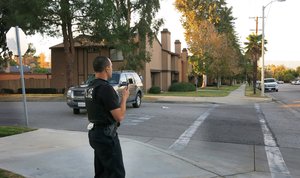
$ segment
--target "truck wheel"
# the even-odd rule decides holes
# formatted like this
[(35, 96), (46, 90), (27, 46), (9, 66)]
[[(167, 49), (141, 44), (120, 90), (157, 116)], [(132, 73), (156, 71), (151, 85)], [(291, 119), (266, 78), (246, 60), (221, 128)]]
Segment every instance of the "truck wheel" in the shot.
[(74, 107), (73, 112), (73, 114), (80, 114), (80, 109), (75, 109)]
[(134, 108), (139, 108), (141, 104), (141, 94), (139, 93), (137, 93), (136, 98), (134, 103), (132, 104)]

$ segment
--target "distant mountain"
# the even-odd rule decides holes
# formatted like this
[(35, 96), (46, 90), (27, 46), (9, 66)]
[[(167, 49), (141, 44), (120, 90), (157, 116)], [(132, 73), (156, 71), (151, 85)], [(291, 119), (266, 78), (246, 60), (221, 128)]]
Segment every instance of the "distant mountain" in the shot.
[(295, 69), (300, 66), (300, 61), (271, 61), (265, 60), (265, 65), (269, 65), (273, 64), (277, 66), (280, 65), (284, 65), (285, 67)]

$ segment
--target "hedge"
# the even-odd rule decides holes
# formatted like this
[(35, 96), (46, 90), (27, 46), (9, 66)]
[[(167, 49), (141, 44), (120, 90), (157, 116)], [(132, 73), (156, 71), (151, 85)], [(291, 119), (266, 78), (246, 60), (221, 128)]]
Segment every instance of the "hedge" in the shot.
[[(55, 88), (25, 88), (25, 92), (29, 94), (57, 94), (57, 89)], [(21, 94), (22, 92), (22, 88), (19, 88), (17, 91), (18, 94)]]
[(157, 94), (161, 93), (161, 88), (158, 86), (154, 86), (150, 88), (148, 92), (152, 94)]
[(14, 90), (12, 89), (2, 88), (0, 91), (1, 94), (14, 94)]
[(195, 91), (196, 89), (196, 87), (191, 83), (181, 82), (183, 83), (174, 83), (169, 87), (169, 91), (182, 92), (191, 91)]

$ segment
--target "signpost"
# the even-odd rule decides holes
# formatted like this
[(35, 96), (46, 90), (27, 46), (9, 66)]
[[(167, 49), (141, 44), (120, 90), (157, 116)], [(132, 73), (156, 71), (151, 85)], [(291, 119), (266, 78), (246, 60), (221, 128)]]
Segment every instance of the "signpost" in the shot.
[[(12, 54), (18, 54), (20, 63), (20, 70), (22, 89), (23, 100), (25, 119), (26, 125), (28, 128), (28, 115), (26, 99), (25, 85), (24, 78), (24, 72), (23, 68), (22, 55), (26, 52), (28, 47), (26, 41), (26, 36), (24, 32), (16, 26), (17, 27), (11, 27), (9, 31), (8, 31), (6, 35), (8, 49), (14, 53)], [(21, 41), (22, 38), (22, 43), (20, 43)], [(12, 34), (16, 33), (15, 34), (15, 35)]]

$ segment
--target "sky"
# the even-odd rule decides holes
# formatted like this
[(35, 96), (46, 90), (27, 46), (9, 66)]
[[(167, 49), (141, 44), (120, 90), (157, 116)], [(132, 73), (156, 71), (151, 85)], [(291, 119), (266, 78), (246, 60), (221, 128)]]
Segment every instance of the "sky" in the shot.
[[(271, 0), (226, 0), (228, 7), (233, 7), (233, 15), (236, 19), (234, 22), (237, 35), (240, 40), (241, 47), (245, 41), (246, 43), (246, 38), (249, 34), (253, 33), (256, 26), (254, 16), (262, 17), (262, 7), (265, 6), (265, 39), (269, 42), (266, 45), (268, 51), (265, 54), (265, 64), (273, 64), (278, 65), (283, 64), (286, 66), (291, 68), (300, 66), (300, 52), (299, 48), (300, 34), (300, 24), (297, 18), (300, 17), (300, 12), (298, 9), (300, 6), (300, 0), (287, 0), (284, 2), (275, 1), (267, 6), (266, 5), (271, 2)], [(171, 40), (172, 46), (171, 50), (174, 51), (174, 40), (179, 39), (182, 44), (182, 48), (188, 48), (184, 36), (184, 30), (181, 25), (180, 18), (181, 14), (175, 9), (174, 4), (175, 0), (161, 0), (161, 9), (158, 14), (158, 17), (163, 18), (165, 22), (161, 29), (167, 28), (171, 33)], [(48, 61), (50, 58), (50, 52), (49, 47), (62, 42), (62, 38), (55, 38), (43, 37), (39, 35), (28, 37), (27, 41), (33, 43), (37, 50), (37, 54), (43, 52), (46, 54)], [(259, 22), (258, 26), (260, 30), (262, 29), (262, 18), (259, 18)], [(158, 39), (160, 39), (160, 32), (158, 35)], [(257, 32), (261, 35), (261, 31)]]

